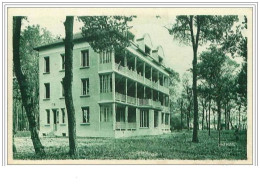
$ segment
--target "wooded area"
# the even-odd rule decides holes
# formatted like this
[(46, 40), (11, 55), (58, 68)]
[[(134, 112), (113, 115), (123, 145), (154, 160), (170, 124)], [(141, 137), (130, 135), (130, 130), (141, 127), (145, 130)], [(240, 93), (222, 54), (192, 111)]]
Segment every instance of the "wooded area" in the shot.
[[(199, 130), (208, 130), (208, 136), (212, 136), (211, 130), (218, 130), (218, 145), (221, 145), (221, 130), (238, 130), (247, 129), (247, 37), (243, 33), (247, 28), (247, 19), (245, 16), (242, 24), (238, 24), (239, 20), (237, 16), (214, 16), (192, 15), (184, 15), (175, 17), (175, 22), (171, 27), (167, 28), (170, 34), (181, 42), (191, 46), (193, 53), (192, 67), (180, 77), (179, 73), (169, 68), (171, 72), (170, 77), (170, 93), (171, 127), (171, 131), (192, 130), (192, 142), (200, 143)], [(34, 50), (35, 47), (52, 42), (59, 37), (54, 37), (47, 29), (43, 29), (38, 25), (27, 26), (22, 32), (21, 29), (22, 21), (26, 19), (22, 17), (13, 17), (13, 67), (14, 71), (13, 86), (13, 136), (18, 131), (30, 131), (36, 155), (37, 154), (42, 156), (46, 153), (38, 135), (39, 123), (39, 80), (38, 78), (39, 68), (38, 64), (39, 60), (38, 52)], [(96, 52), (115, 48), (123, 49), (129, 45), (130, 40), (125, 31), (129, 30), (129, 24), (136, 16), (125, 17), (123, 16), (96, 16), (94, 17), (80, 17), (78, 18), (83, 24), (81, 31), (84, 38)], [(65, 76), (63, 83), (65, 90), (65, 104), (66, 102), (69, 136), (69, 153), (72, 158), (78, 155), (77, 146), (77, 139), (75, 121), (75, 113), (73, 105), (72, 91), (73, 67), (73, 16), (67, 16), (64, 26), (66, 36), (64, 40), (65, 48)], [(236, 57), (243, 57), (243, 62), (238, 64), (235, 60)], [(206, 51), (199, 52), (202, 45), (208, 45)], [(15, 145), (13, 151), (16, 152)]]

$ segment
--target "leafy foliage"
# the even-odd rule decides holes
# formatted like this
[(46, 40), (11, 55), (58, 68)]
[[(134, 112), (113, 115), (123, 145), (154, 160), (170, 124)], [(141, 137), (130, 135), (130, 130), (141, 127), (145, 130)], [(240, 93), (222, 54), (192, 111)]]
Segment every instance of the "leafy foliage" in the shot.
[(79, 19), (81, 21), (85, 24), (84, 25), (81, 30), (82, 30), (82, 34), (86, 41), (90, 43), (91, 47), (96, 51), (100, 51), (113, 48), (124, 48), (128, 46), (132, 38), (131, 34), (127, 32), (129, 28), (128, 23), (132, 21), (136, 16), (128, 16), (130, 17), (124, 16), (80, 16)]
[(232, 92), (234, 95), (234, 86), (235, 88), (234, 81), (235, 71), (239, 65), (234, 61), (227, 57), (221, 49), (219, 49), (215, 46), (211, 46), (208, 50), (201, 53), (200, 58), (201, 62), (198, 65), (199, 78), (209, 85), (212, 86), (210, 91), (213, 99), (221, 98), (226, 99), (227, 99), (227, 94), (231, 94)]
[[(30, 25), (25, 27), (25, 29), (21, 32), (20, 45), (20, 56), (21, 68), (23, 73), (26, 77), (28, 84), (27, 86), (31, 95), (31, 102), (34, 107), (32, 108), (34, 109), (33, 113), (38, 121), (39, 107), (39, 102), (38, 104), (39, 96), (39, 78), (38, 80), (39, 74), (39, 59), (38, 52), (34, 48), (41, 45), (50, 43), (54, 41), (54, 37), (49, 31), (44, 28), (42, 28), (38, 25)], [(20, 127), (24, 125), (23, 121), (27, 120), (24, 114), (26, 112), (22, 108), (22, 104), (20, 91), (16, 77), (13, 80), (13, 103), (14, 101), (13, 109), (15, 116), (19, 115), (18, 120), (19, 126), (16, 121), (15, 125), (21, 129), (25, 127)], [(14, 118), (14, 122), (15, 120), (18, 118)], [(20, 118), (23, 116), (24, 118)]]
[[(186, 44), (190, 44), (192, 41), (191, 35), (194, 33), (193, 29), (197, 29), (197, 33), (199, 30), (199, 34), (197, 37), (198, 44), (201, 45), (207, 42), (208, 41), (215, 42), (219, 42), (223, 40), (228, 30), (229, 31), (230, 31), (234, 23), (234, 22), (238, 21), (238, 17), (236, 16), (228, 15), (230, 16), (208, 15), (181, 15), (176, 17), (176, 23), (170, 28), (168, 28), (169, 33), (175, 37), (177, 39)], [(194, 24), (194, 26), (193, 27), (191, 22), (192, 20)]]

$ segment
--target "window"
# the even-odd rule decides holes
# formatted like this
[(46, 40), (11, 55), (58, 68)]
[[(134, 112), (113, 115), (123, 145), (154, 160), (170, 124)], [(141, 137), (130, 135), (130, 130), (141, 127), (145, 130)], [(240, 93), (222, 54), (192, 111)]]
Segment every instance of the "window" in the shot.
[(112, 76), (110, 75), (101, 75), (100, 78), (100, 92), (103, 93), (112, 92)]
[(46, 111), (46, 115), (47, 119), (46, 117), (46, 123), (49, 124), (50, 124), (50, 110), (48, 108)]
[(82, 95), (89, 95), (89, 78), (85, 78), (87, 79), (81, 79), (82, 89)]
[(111, 50), (107, 51), (100, 52), (99, 56), (100, 54), (100, 63), (102, 64), (106, 63), (110, 63), (111, 61), (112, 55), (112, 51)]
[(145, 53), (150, 55), (151, 49), (147, 46), (145, 44)]
[(154, 111), (154, 127), (158, 127), (158, 113), (159, 115), (158, 111)]
[(149, 127), (149, 111), (147, 110), (140, 110), (140, 127)]
[(61, 108), (62, 118), (62, 122), (64, 125), (65, 121), (65, 117), (66, 119), (65, 112), (65, 108)]
[(50, 83), (46, 83), (44, 84), (45, 88), (45, 99), (49, 99), (50, 97)]
[(116, 122), (125, 122), (126, 118), (125, 117), (125, 107), (121, 106), (116, 106)]
[(100, 121), (103, 122), (107, 122), (111, 121), (112, 112), (112, 108), (109, 106), (100, 106)]
[(163, 60), (163, 58), (159, 56), (158, 55), (159, 63), (162, 64)]
[(161, 116), (161, 124), (164, 124), (164, 113), (162, 113)]
[(59, 124), (59, 110), (57, 108), (56, 113), (56, 123)]
[(169, 125), (169, 114), (165, 114), (165, 124), (168, 125)]
[(81, 66), (84, 67), (88, 67), (89, 65), (89, 50), (83, 50), (85, 51), (81, 51)]
[(45, 61), (44, 67), (44, 71), (45, 73), (49, 73), (50, 71), (50, 61), (49, 57), (44, 57), (44, 63)]
[(64, 93), (64, 88), (62, 80), (61, 83), (61, 96), (62, 98), (66, 95)]
[(89, 123), (90, 122), (89, 119), (89, 107), (82, 107), (82, 123)]
[(61, 69), (64, 70), (65, 70), (65, 54), (61, 54)]

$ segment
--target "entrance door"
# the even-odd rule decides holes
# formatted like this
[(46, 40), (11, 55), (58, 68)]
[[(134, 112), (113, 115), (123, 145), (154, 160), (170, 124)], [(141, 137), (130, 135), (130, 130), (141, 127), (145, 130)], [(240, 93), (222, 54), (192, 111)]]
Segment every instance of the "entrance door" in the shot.
[(51, 110), (53, 111), (53, 130), (56, 131), (57, 131), (57, 125), (59, 122), (59, 111), (56, 109)]

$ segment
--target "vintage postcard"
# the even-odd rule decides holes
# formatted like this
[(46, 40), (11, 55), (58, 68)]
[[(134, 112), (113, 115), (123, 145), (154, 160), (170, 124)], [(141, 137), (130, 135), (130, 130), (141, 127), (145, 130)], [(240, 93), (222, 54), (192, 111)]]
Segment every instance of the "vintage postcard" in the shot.
[(32, 7), (8, 8), (8, 141), (8, 164), (253, 164), (252, 92), (253, 40), (253, 9), (249, 7), (231, 8), (180, 8), (172, 6), (161, 8), (151, 7), (91, 8), (86, 6), (81, 8), (55, 7)]

